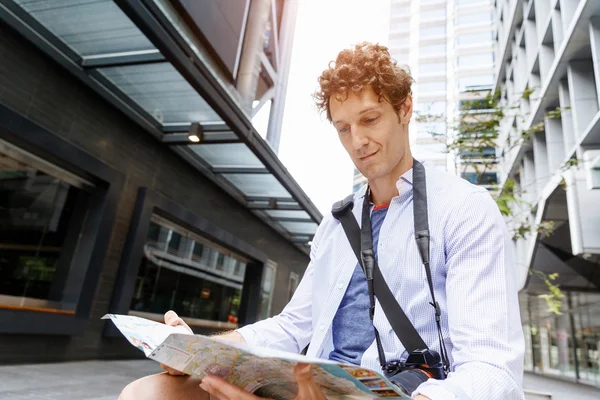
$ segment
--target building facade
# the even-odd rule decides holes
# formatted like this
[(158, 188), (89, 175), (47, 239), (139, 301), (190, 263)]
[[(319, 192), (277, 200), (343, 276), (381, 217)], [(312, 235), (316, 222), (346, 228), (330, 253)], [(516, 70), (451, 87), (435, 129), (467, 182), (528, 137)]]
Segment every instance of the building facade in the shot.
[[(515, 242), (520, 287), (521, 309), (527, 347), (526, 370), (600, 386), (600, 160), (600, 2), (591, 0), (497, 0), (495, 16), (497, 56), (495, 87), (501, 91), (503, 104), (519, 106), (514, 113), (508, 113), (501, 123), (498, 143), (507, 153), (499, 166), (500, 185), (513, 181), (521, 207), (515, 207), (515, 215), (521, 216), (517, 222), (534, 227), (546, 226), (542, 233), (537, 231)], [(562, 295), (550, 296), (548, 284), (559, 285)], [(551, 304), (558, 312), (549, 312), (549, 304), (540, 295), (559, 302)]]
[[(8, 0), (0, 6), (0, 363), (35, 362), (142, 356), (101, 317), (107, 313), (138, 315), (160, 321), (168, 308), (177, 311), (197, 332), (208, 333), (232, 328), (278, 313), (291, 297), (308, 262), (308, 245), (322, 217), (276, 156), (295, 15), (294, 3), (274, 0), (236, 2), (234, 9), (218, 1), (199, 2), (183, 0), (132, 0), (58, 1)], [(266, 141), (252, 124), (252, 117), (266, 106), (269, 112)]]
[[(492, 86), (494, 82), (494, 54), (492, 17), (493, 7), (491, 0), (391, 0), (389, 40), (388, 44), (392, 57), (402, 66), (407, 66), (416, 82), (413, 86), (413, 105), (414, 115), (409, 128), (411, 147), (414, 156), (428, 165), (453, 172), (457, 171), (453, 158), (448, 155), (446, 144), (452, 137), (460, 109), (459, 102), (469, 96), (468, 91)], [(355, 172), (354, 187), (366, 180)]]

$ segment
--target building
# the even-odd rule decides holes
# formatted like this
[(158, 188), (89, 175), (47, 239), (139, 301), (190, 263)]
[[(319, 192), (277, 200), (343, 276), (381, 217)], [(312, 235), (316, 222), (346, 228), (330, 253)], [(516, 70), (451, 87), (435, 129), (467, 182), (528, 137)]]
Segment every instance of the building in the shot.
[[(428, 165), (451, 171), (455, 170), (454, 164), (447, 151), (446, 144), (451, 137), (459, 110), (459, 101), (465, 97), (464, 93), (468, 90), (485, 86), (491, 87), (494, 82), (494, 50), (492, 36), (493, 29), (492, 20), (493, 5), (491, 0), (391, 0), (389, 40), (388, 45), (392, 56), (400, 65), (408, 67), (415, 79), (413, 103), (414, 116), (409, 128), (413, 155)], [(355, 185), (362, 180), (355, 177)]]
[[(535, 233), (515, 242), (519, 280), (522, 318), (526, 339), (526, 370), (600, 386), (599, 360), (600, 336), (600, 150), (600, 2), (593, 0), (497, 0), (495, 14), (497, 57), (495, 87), (501, 91), (504, 104), (517, 104), (521, 108), (514, 114), (508, 114), (501, 123), (498, 144), (504, 146), (507, 155), (499, 166), (500, 184), (504, 185), (509, 179), (515, 181), (515, 191), (526, 206), (520, 210), (525, 223), (535, 227), (544, 224), (553, 228), (545, 233)], [(554, 305), (563, 315), (549, 312), (547, 303), (538, 296), (550, 293), (545, 281), (559, 286), (564, 297), (548, 297), (560, 303)]]
[[(142, 356), (101, 318), (106, 312), (137, 315), (159, 320), (168, 308), (177, 311), (199, 333), (233, 328), (279, 312), (288, 301), (308, 263), (308, 245), (320, 221), (320, 214), (276, 156), (295, 17), (295, 3), (271, 0), (229, 2), (227, 7), (217, 0), (198, 2), (187, 0), (66, 0), (56, 1), (10, 0), (0, 3), (0, 344), (0, 362), (5, 363)], [(254, 115), (268, 109), (267, 143), (251, 123)]]

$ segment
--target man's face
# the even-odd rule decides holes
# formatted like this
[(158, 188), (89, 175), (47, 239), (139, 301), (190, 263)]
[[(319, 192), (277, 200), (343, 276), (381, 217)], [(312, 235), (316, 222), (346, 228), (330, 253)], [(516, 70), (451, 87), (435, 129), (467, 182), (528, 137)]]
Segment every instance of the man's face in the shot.
[(408, 147), (408, 131), (406, 125), (410, 116), (410, 96), (407, 102), (408, 108), (401, 110), (402, 122), (390, 103), (384, 100), (380, 102), (371, 86), (359, 93), (350, 92), (346, 100), (341, 101), (332, 96), (330, 100), (330, 110), (332, 122), (338, 133), (340, 140), (357, 168), (370, 182), (393, 173), (395, 168), (403, 157)]

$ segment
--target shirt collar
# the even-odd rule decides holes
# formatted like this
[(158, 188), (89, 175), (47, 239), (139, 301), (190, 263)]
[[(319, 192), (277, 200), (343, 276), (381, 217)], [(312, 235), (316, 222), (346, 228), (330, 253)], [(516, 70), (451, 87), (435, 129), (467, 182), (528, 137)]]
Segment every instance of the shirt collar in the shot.
[(408, 185), (412, 186), (413, 182), (413, 170), (412, 168), (407, 171), (400, 177), (396, 183), (396, 185), (397, 189), (400, 194), (403, 193), (403, 189), (407, 189), (406, 185)]

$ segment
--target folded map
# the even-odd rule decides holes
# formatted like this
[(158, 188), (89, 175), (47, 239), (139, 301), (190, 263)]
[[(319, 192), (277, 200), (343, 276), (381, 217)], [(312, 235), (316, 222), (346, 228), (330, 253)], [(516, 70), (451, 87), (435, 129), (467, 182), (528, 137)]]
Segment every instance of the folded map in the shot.
[(409, 399), (381, 374), (368, 369), (271, 349), (249, 347), (241, 344), (228, 342), (215, 337), (191, 334), (181, 326), (174, 327), (135, 316), (107, 314), (102, 319), (110, 319), (130, 343), (142, 351), (147, 357), (170, 367), (201, 379), (207, 375), (216, 375), (237, 386), (260, 397), (276, 399), (291, 399), (295, 397), (297, 390), (293, 373), (295, 365), (301, 362), (311, 364), (314, 378), (328, 399), (376, 399), (380, 398), (399, 399)]

